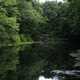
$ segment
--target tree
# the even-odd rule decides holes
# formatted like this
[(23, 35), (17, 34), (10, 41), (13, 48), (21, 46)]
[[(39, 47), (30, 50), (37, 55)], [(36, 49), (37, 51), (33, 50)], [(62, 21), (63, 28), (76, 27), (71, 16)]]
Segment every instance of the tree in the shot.
[(0, 2), (0, 54), (1, 52), (0, 57), (0, 79), (2, 80), (6, 80), (4, 79), (8, 80), (8, 78), (6, 78), (6, 75), (11, 74), (7, 71), (10, 71), (14, 73), (16, 70), (16, 64), (18, 64), (18, 55), (19, 47), (17, 46), (13, 46), (16, 45), (20, 42), (20, 38), (18, 33), (19, 31), (19, 23), (18, 25), (17, 20), (18, 10), (16, 6), (17, 5), (16, 0), (3, 0), (1, 1)]
[[(70, 55), (68, 54), (80, 48), (79, 44), (80, 38), (79, 39), (80, 34), (79, 23), (79, 11), (80, 13), (79, 8), (80, 7), (78, 3), (79, 3), (79, 0), (75, 1), (74, 0), (70, 1), (70, 3), (66, 3), (62, 4), (61, 3), (57, 4), (54, 4), (54, 7), (52, 2), (50, 3), (48, 3), (44, 4), (44, 16), (45, 14), (48, 18), (50, 24), (49, 25), (51, 28), (52, 31), (53, 29), (52, 33), (54, 36), (53, 38), (58, 42), (57, 46), (56, 44), (57, 48), (54, 50), (58, 49), (57, 51), (60, 51), (55, 54), (59, 55), (59, 57), (57, 59), (61, 59), (60, 56), (62, 57), (62, 56), (67, 55), (64, 57), (66, 58), (62, 60), (62, 64), (61, 65), (63, 64), (63, 60), (65, 61), (67, 58), (68, 60), (72, 57), (69, 58), (68, 56)], [(72, 59), (71, 62), (72, 62), (74, 62), (71, 64), (72, 66), (73, 67), (74, 67), (73, 64), (75, 62), (76, 61)], [(61, 63), (61, 62), (60, 60), (57, 62)], [(69, 61), (68, 63), (71, 63)], [(59, 48), (57, 47), (59, 46)], [(69, 64), (67, 65), (71, 65)], [(60, 52), (62, 53), (59, 53)], [(65, 65), (65, 62), (64, 63)]]
[[(69, 8), (69, 15), (68, 19), (71, 21), (69, 22), (71, 27), (71, 38), (70, 36), (69, 40), (71, 44), (73, 49), (72, 53), (75, 53), (71, 56), (76, 57), (76, 60), (75, 60), (76, 64), (75, 64), (77, 67), (80, 66), (79, 63), (80, 63), (79, 58), (80, 57), (79, 54), (80, 54), (78, 50), (80, 49), (80, 36), (79, 38), (80, 34), (80, 27), (79, 29), (80, 25), (79, 23), (80, 17), (79, 19), (80, 15), (79, 17), (80, 12), (79, 8), (80, 8), (79, 2), (80, 2), (79, 0), (74, 1), (76, 0), (70, 0), (69, 3), (70, 3)], [(76, 61), (77, 60), (77, 63)]]
[[(43, 25), (45, 25), (47, 20), (46, 19), (42, 14), (42, 13), (39, 12), (41, 11), (36, 8), (35, 7), (32, 3), (31, 1), (21, 0), (19, 0), (18, 3), (19, 10), (20, 14), (19, 19), (20, 17), (19, 21), (20, 25), (20, 35), (22, 35), (21, 38), (21, 40), (22, 38), (24, 42), (24, 40), (22, 36), (25, 36), (23, 37), (27, 39), (26, 40), (30, 41), (31, 40), (37, 42), (35, 41), (40, 41), (40, 34), (45, 30), (45, 26)], [(20, 52), (20, 56), (19, 54), (20, 60), (19, 58), (20, 62), (19, 66), (17, 66), (18, 72), (18, 76), (19, 80), (30, 80), (34, 79), (35, 80), (37, 76), (38, 76), (44, 65), (45, 60), (39, 57), (37, 52), (34, 52), (37, 50), (34, 50), (38, 47), (35, 47), (35, 44), (31, 44), (33, 45), (26, 45), (24, 49), (21, 51)], [(34, 46), (34, 47), (33, 49), (32, 46)]]

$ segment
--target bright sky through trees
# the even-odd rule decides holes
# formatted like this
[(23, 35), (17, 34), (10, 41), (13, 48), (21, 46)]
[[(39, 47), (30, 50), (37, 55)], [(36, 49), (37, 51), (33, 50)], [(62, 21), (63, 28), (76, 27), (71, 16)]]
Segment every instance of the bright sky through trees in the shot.
[[(40, 3), (44, 3), (46, 1), (55, 1), (57, 0), (40, 0), (39, 1)], [(56, 1), (58, 2), (63, 2), (63, 0), (58, 0)]]

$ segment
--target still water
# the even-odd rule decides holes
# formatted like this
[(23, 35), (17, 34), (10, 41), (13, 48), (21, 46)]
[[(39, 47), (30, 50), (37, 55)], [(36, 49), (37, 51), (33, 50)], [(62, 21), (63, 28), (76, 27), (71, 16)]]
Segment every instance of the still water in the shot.
[(58, 79), (47, 78), (43, 77), (45, 76), (40, 76), (38, 80), (56, 80)]
[(52, 77), (54, 78), (45, 78), (44, 76), (40, 76), (38, 80), (62, 80), (60, 79), (58, 78), (60, 77), (56, 76)]
[[(37, 80), (64, 80), (68, 77), (71, 78), (69, 77), (74, 78), (70, 80), (74, 80), (74, 79), (78, 80), (76, 79), (80, 80), (80, 70), (54, 70), (50, 72), (54, 74), (53, 75), (51, 78), (47, 78), (43, 76), (39, 76), (39, 79)], [(68, 79), (67, 78), (67, 80), (68, 80)]]
[[(49, 47), (45, 46), (39, 45), (35, 44), (37, 45), (31, 45), (23, 47), (23, 51), (22, 49), (19, 53), (19, 60), (20, 64), (16, 67), (18, 67), (18, 72), (19, 80), (80, 80), (80, 77), (79, 79), (75, 79), (75, 78), (78, 77), (73, 75), (75, 75), (76, 72), (72, 70), (70, 72), (69, 70), (74, 66), (73, 65), (73, 58), (69, 55), (66, 53), (63, 54), (57, 50), (57, 52), (54, 52), (54, 46), (47, 46)], [(74, 79), (66, 79), (64, 79), (69, 77), (70, 78), (72, 77), (73, 78), (73, 76), (75, 77)], [(66, 72), (62, 70), (67, 70)], [(52, 74), (51, 72), (52, 70)], [(68, 70), (67, 69), (70, 69)], [(43, 72), (45, 73), (42, 73)], [(41, 75), (43, 76), (40, 76)]]

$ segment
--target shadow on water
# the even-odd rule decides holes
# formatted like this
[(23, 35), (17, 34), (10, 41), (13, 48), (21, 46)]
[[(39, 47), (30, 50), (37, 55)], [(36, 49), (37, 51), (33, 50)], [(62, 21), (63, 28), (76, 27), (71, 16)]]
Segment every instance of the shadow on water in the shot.
[[(19, 52), (18, 57), (19, 55), (19, 58), (15, 58), (19, 61), (17, 65), (16, 64), (15, 62), (16, 68), (15, 67), (16, 71), (17, 72), (14, 72), (14, 74), (16, 73), (17, 74), (13, 76), (17, 76), (18, 78), (18, 80), (80, 80), (80, 71), (78, 70), (69, 70), (72, 68), (73, 61), (71, 64), (72, 59), (73, 60), (69, 55), (63, 56), (66, 54), (57, 55), (59, 54), (57, 54), (58, 52), (59, 51), (55, 52), (53, 48), (55, 46), (50, 46), (50, 44), (48, 48), (48, 46), (44, 46), (43, 44), (38, 45), (40, 44), (29, 44), (27, 45), (23, 45), (25, 46), (21, 45), (19, 46), (19, 44), (17, 47), (14, 47), (9, 46), (6, 51), (5, 47), (3, 52), (2, 50), (2, 52), (6, 53), (4, 52), (10, 53), (11, 56), (12, 54), (12, 50), (16, 55), (16, 52)], [(13, 74), (13, 70), (11, 74), (13, 75)], [(18, 49), (18, 46), (20, 47)], [(10, 80), (12, 80), (11, 77)], [(15, 57), (14, 55), (13, 58)], [(67, 61), (65, 60), (68, 59)], [(64, 59), (63, 57), (64, 56)], [(68, 63), (70, 64), (67, 64)], [(71, 65), (71, 68), (70, 67)], [(10, 72), (9, 73), (10, 75)], [(8, 74), (7, 75), (8, 77)], [(41, 75), (43, 76), (40, 76)]]
[[(43, 45), (45, 44), (31, 44), (30, 46), (30, 44), (22, 46), (22, 44), (20, 44), (21, 48), (20, 46), (19, 57), (19, 64), (15, 67), (17, 67), (17, 70), (18, 80), (80, 80), (80, 70), (75, 69), (77, 70), (72, 69), (74, 63), (73, 61), (74, 59), (69, 55), (65, 53), (64, 52), (64, 51), (63, 49), (60, 53), (57, 49), (56, 51), (52, 48), (55, 47), (51, 45), (45, 46)], [(62, 52), (65, 54), (61, 54)], [(10, 45), (9, 47), (11, 47)], [(41, 75), (43, 76), (40, 76)], [(36, 79), (37, 78), (39, 79)]]
[[(76, 70), (75, 70), (72, 68), (73, 62), (72, 63), (70, 62), (74, 59), (69, 56), (71, 55), (68, 55), (64, 56), (65, 54), (61, 54), (61, 56), (59, 56), (60, 54), (59, 55), (55, 55), (56, 53), (52, 48), (52, 46), (46, 47), (45, 47), (41, 45), (35, 44), (37, 45), (32, 44), (30, 45), (25, 46), (27, 45), (25, 45), (21, 51), (20, 49), (19, 56), (19, 63), (17, 67), (18, 75), (19, 76), (18, 79), (21, 80), (80, 80), (80, 71)], [(65, 60), (68, 59), (67, 61)], [(63, 62), (61, 61), (64, 60)], [(65, 64), (68, 63), (70, 64)], [(64, 57), (63, 59), (63, 55)], [(41, 75), (43, 76), (40, 76)]]

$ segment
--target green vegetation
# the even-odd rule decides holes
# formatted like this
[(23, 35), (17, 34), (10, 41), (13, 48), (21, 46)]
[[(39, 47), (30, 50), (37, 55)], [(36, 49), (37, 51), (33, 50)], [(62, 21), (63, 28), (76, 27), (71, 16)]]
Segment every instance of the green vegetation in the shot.
[(28, 0), (0, 0), (0, 80), (37, 80), (37, 78), (41, 73), (42, 70), (46, 71), (45, 75), (49, 77), (48, 70), (58, 69), (62, 69), (63, 67), (66, 69), (75, 69), (80, 67), (80, 24), (80, 4), (79, 6), (80, 0), (68, 0), (68, 1), (64, 3), (48, 2), (43, 3), (45, 4), (40, 4), (36, 1)]

